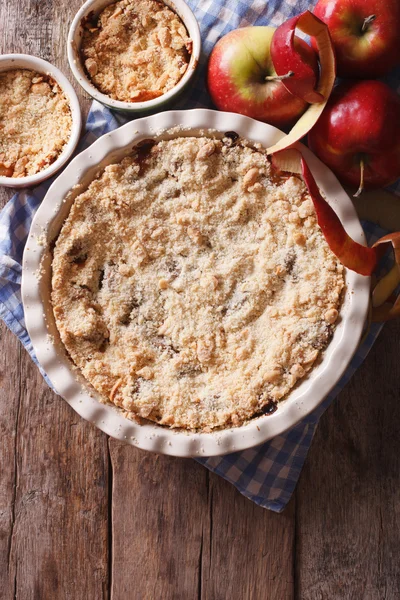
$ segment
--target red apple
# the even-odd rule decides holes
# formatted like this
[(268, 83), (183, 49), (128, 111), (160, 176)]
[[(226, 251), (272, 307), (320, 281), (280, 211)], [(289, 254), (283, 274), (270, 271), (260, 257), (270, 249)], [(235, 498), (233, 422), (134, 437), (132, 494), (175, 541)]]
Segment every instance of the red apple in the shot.
[[(296, 38), (295, 33), (296, 28), (303, 17), (312, 16), (311, 13), (304, 13), (286, 21), (275, 30), (271, 44), (271, 55), (274, 67), (278, 75), (283, 75), (291, 71), (295, 76), (282, 80), (288, 91), (309, 103), (320, 103), (324, 101), (324, 97), (316, 89), (318, 76), (313, 66), (303, 63), (302, 56), (298, 54), (294, 43)], [(314, 15), (312, 18), (316, 19)]]
[(361, 168), (363, 164), (363, 180), (365, 188), (376, 188), (388, 185), (400, 177), (400, 98), (384, 83), (375, 80), (344, 82), (335, 88), (325, 109), (308, 136), (309, 146), (324, 163), (329, 166), (342, 182), (355, 186), (359, 186), (362, 176)]
[(365, 78), (369, 79), (382, 76), (389, 72), (393, 67), (400, 63), (400, 38), (399, 34), (400, 18), (400, 0), (319, 0), (313, 13), (328, 25), (335, 49), (337, 62), (337, 73), (339, 77)]
[[(271, 155), (291, 146), (307, 134), (315, 124), (322, 113), (333, 89), (336, 74), (334, 50), (327, 25), (309, 11), (308, 10), (290, 19), (277, 28), (273, 36), (271, 47), (271, 55), (274, 67), (280, 76), (291, 66), (293, 78), (282, 78), (282, 82), (289, 92), (310, 103), (306, 111), (297, 121), (288, 134), (267, 149), (267, 154)], [(315, 38), (318, 48), (320, 69), (317, 87), (315, 89), (316, 75), (296, 50), (295, 30)]]
[[(254, 26), (234, 30), (219, 40), (211, 52), (208, 68), (208, 88), (214, 104), (221, 110), (243, 114), (278, 127), (284, 127), (290, 125), (304, 112), (308, 105), (304, 100), (291, 94), (285, 87), (275, 71), (270, 54), (271, 42), (275, 29), (267, 26)], [(314, 50), (300, 38), (295, 38), (296, 48), (306, 65), (318, 74), (318, 63)]]

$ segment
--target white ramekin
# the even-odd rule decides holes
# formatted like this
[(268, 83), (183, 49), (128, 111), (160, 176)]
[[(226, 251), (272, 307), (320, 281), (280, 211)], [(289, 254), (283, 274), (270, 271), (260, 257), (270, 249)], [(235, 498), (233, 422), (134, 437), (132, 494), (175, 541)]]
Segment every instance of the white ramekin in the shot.
[[(26, 325), (38, 360), (57, 392), (83, 417), (108, 434), (143, 449), (178, 456), (213, 456), (246, 449), (264, 442), (292, 427), (317, 407), (338, 382), (348, 365), (359, 343), (368, 310), (370, 279), (346, 270), (346, 287), (338, 324), (333, 337), (320, 362), (279, 404), (275, 413), (258, 417), (241, 427), (208, 433), (190, 433), (171, 430), (153, 423), (140, 425), (125, 418), (117, 408), (99, 402), (98, 395), (73, 366), (60, 339), (55, 323), (50, 299), (51, 291), (51, 247), (58, 234), (76, 196), (82, 192), (107, 164), (118, 161), (131, 152), (134, 145), (144, 139), (158, 137), (166, 139), (184, 135), (206, 135), (208, 131), (217, 132), (235, 131), (244, 138), (269, 147), (284, 135), (276, 128), (241, 115), (210, 110), (196, 109), (192, 110), (163, 112), (133, 121), (101, 137), (73, 160), (52, 185), (35, 216), (23, 256), (22, 293)], [(360, 243), (365, 243), (365, 237), (352, 202), (330, 170), (305, 147), (298, 144), (319, 186), (345, 226), (347, 232)]]
[(0, 176), (0, 186), (15, 188), (33, 187), (45, 180), (49, 178), (62, 168), (72, 155), (78, 143), (82, 126), (81, 110), (77, 96), (72, 86), (68, 80), (59, 69), (50, 63), (40, 58), (29, 55), (21, 54), (8, 54), (0, 56), (0, 71), (4, 71), (18, 69), (29, 69), (52, 77), (59, 85), (67, 97), (71, 109), (72, 121), (72, 127), (70, 137), (64, 149), (56, 161), (46, 168), (33, 175), (17, 178)]
[(199, 62), (201, 49), (201, 38), (198, 23), (193, 13), (184, 0), (163, 0), (181, 19), (184, 24), (193, 43), (191, 56), (188, 68), (180, 81), (170, 90), (158, 98), (142, 102), (129, 102), (114, 100), (109, 96), (102, 93), (95, 87), (87, 76), (81, 59), (80, 50), (83, 31), (83, 24), (88, 16), (98, 15), (105, 7), (116, 2), (118, 0), (87, 0), (77, 13), (70, 27), (67, 44), (67, 50), (70, 67), (77, 81), (90, 96), (104, 105), (114, 110), (131, 113), (143, 113), (158, 110), (177, 97), (181, 93), (193, 76)]

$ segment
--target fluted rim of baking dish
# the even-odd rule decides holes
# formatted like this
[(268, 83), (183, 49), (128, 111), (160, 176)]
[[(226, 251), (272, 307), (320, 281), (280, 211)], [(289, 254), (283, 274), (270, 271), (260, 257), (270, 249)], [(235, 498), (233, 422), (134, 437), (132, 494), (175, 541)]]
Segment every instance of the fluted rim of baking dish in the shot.
[(0, 55), (0, 72), (18, 69), (27, 69), (38, 72), (51, 77), (57, 82), (65, 94), (68, 100), (71, 112), (72, 120), (72, 124), (70, 136), (64, 148), (57, 159), (48, 167), (33, 175), (17, 178), (0, 176), (0, 186), (15, 188), (33, 187), (44, 181), (54, 175), (60, 170), (71, 157), (75, 150), (79, 140), (82, 126), (82, 120), (79, 102), (75, 91), (65, 75), (56, 67), (47, 61), (36, 56), (24, 54), (8, 54), (4, 55)]
[(80, 53), (84, 19), (91, 13), (98, 14), (107, 6), (116, 2), (116, 0), (87, 0), (75, 15), (70, 27), (67, 43), (67, 54), (70, 67), (73, 74), (80, 86), (93, 98), (109, 108), (126, 113), (143, 113), (154, 110), (178, 97), (194, 75), (199, 63), (201, 52), (201, 37), (198, 23), (193, 12), (184, 0), (161, 0), (179, 16), (186, 28), (192, 41), (192, 52), (187, 70), (174, 87), (159, 97), (151, 100), (140, 102), (129, 102), (116, 100), (103, 93), (94, 85), (86, 74), (81, 58)]
[[(141, 425), (126, 419), (118, 408), (100, 403), (98, 396), (71, 363), (59, 338), (50, 303), (50, 245), (57, 235), (73, 201), (105, 166), (120, 159), (131, 151), (132, 146), (144, 139), (158, 137), (168, 138), (186, 135), (205, 135), (209, 132), (236, 131), (241, 137), (268, 146), (278, 141), (283, 134), (278, 129), (241, 115), (202, 109), (184, 111), (172, 111), (150, 116), (131, 122), (103, 136), (73, 160), (50, 188), (33, 221), (23, 259), (22, 294), (26, 324), (38, 360), (57, 392), (83, 417), (111, 436), (146, 450), (182, 457), (201, 457), (221, 455), (246, 449), (260, 444), (288, 430), (313, 411), (334, 387), (344, 372), (357, 348), (368, 312), (370, 278), (345, 270), (346, 286), (340, 320), (333, 337), (320, 362), (278, 405), (277, 411), (271, 415), (260, 416), (237, 428), (224, 429), (210, 433), (195, 433), (171, 430), (153, 423)], [(353, 204), (331, 171), (306, 148), (299, 145), (321, 189), (341, 219), (348, 233), (360, 243), (365, 243), (365, 238)]]

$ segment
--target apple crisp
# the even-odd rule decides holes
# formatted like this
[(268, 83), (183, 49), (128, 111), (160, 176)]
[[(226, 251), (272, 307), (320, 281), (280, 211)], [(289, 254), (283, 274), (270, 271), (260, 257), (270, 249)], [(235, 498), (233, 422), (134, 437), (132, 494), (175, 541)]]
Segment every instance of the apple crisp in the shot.
[(19, 178), (36, 174), (51, 165), (61, 154), (70, 137), (72, 125), (72, 117), (69, 103), (64, 93), (58, 84), (49, 76), (31, 70), (18, 69), (0, 72), (0, 176)]
[(189, 63), (192, 44), (184, 25), (176, 13), (159, 0), (122, 0), (106, 7), (94, 21), (85, 21), (81, 49), (84, 64), (88, 75), (93, 84), (103, 93), (116, 100), (130, 102), (140, 102), (157, 98), (171, 89), (177, 84), (186, 71)]
[(109, 166), (75, 200), (57, 240), (53, 254), (52, 299), (57, 328), (70, 357), (104, 400), (122, 408), (130, 418), (145, 418), (170, 427), (204, 431), (242, 424), (252, 417), (273, 412), (277, 404), (311, 368), (331, 338), (339, 312), (344, 281), (343, 267), (331, 252), (317, 224), (313, 204), (302, 181), (295, 176), (275, 174), (264, 151), (227, 134), (222, 140), (212, 137), (180, 137), (165, 141), (144, 140), (126, 159)]

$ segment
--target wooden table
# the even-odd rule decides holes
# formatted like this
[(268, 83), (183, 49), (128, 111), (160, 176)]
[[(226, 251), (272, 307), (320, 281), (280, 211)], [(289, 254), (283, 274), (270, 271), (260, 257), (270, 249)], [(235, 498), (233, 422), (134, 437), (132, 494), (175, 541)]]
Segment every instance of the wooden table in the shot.
[[(234, 487), (193, 461), (148, 454), (110, 438), (79, 417), (65, 402), (51, 392), (17, 339), (1, 323), (0, 396), (0, 597), (5, 600), (97, 600), (110, 597), (114, 600), (228, 600), (350, 599), (359, 600), (394, 600), (400, 598), (399, 548), (400, 487), (399, 434), (400, 411), (399, 322), (388, 324), (362, 367), (321, 420), (296, 492), (284, 513), (277, 515), (259, 507), (240, 495)], [(2, 52), (26, 52), (45, 58), (60, 67), (74, 84), (65, 55), (67, 29), (81, 0), (1, 0), (0, 5), (0, 48)], [(76, 85), (86, 115), (90, 102)], [(11, 195), (11, 191), (1, 190), (2, 205)]]

